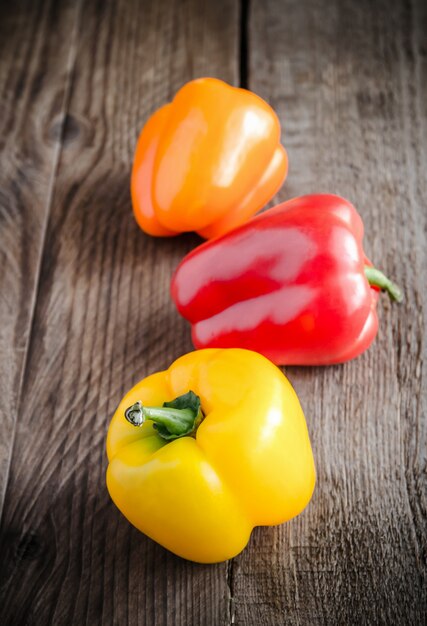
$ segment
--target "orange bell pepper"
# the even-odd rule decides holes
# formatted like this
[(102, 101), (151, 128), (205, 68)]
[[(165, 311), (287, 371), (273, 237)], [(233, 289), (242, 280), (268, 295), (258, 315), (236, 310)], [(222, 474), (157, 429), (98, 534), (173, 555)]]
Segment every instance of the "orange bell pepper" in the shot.
[(244, 222), (264, 206), (278, 190), (286, 177), (288, 164), (286, 151), (280, 143), (280, 123), (273, 109), (263, 100), (252, 92), (231, 86), (214, 78), (202, 78), (188, 83), (180, 89), (171, 103), (164, 106), (154, 113), (141, 132), (136, 149), (131, 178), (131, 191), (134, 214), (139, 225), (148, 234), (156, 236), (171, 236), (184, 231), (197, 231), (201, 236), (209, 239), (225, 233)]

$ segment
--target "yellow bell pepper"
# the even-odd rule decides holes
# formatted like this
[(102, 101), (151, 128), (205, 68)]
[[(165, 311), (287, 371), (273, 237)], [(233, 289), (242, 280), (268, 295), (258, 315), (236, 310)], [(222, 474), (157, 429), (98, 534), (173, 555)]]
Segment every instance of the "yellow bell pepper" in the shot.
[(174, 553), (187, 559), (204, 563), (219, 562), (233, 557), (246, 546), (254, 525), (277, 525), (299, 514), (309, 502), (315, 485), (315, 468), (305, 419), (295, 391), (280, 370), (262, 355), (243, 349), (206, 349), (184, 355), (172, 364), (168, 370), (151, 375), (141, 381), (123, 398), (110, 424), (107, 440), (108, 467), (107, 486), (113, 501), (129, 521), (141, 531)]

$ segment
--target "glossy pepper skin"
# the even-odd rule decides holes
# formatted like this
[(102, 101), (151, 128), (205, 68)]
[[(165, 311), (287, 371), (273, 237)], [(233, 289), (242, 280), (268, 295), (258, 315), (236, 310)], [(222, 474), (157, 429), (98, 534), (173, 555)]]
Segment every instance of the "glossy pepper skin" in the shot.
[[(177, 360), (168, 370), (151, 375), (140, 382), (123, 398), (112, 420), (107, 437), (108, 468), (107, 473), (107, 486), (113, 501), (129, 521), (141, 531), (177, 555), (193, 561), (207, 563), (223, 561), (237, 555), (245, 546), (255, 525), (278, 525), (301, 512), (310, 500), (315, 485), (315, 468), (304, 415), (295, 392), (282, 372), (260, 354), (240, 349), (222, 350), (208, 349), (187, 354)], [(139, 401), (146, 407), (160, 405), (191, 390), (199, 396), (204, 418), (193, 434), (168, 441), (162, 440), (149, 418), (139, 429), (125, 420), (126, 409)]]
[(134, 214), (139, 225), (146, 233), (156, 236), (172, 236), (184, 231), (196, 231), (203, 237), (209, 239), (217, 236), (244, 222), (264, 206), (278, 190), (286, 177), (288, 164), (286, 151), (280, 144), (280, 123), (272, 108), (263, 100), (252, 92), (231, 86), (214, 78), (202, 78), (188, 83), (179, 90), (172, 102), (155, 112), (142, 130), (136, 148), (131, 179), (131, 191)]
[[(376, 309), (379, 288), (386, 288), (396, 300), (402, 299), (398, 289), (367, 260), (362, 249), (363, 223), (355, 208), (343, 198), (328, 194), (297, 197), (265, 212), (217, 240), (203, 244), (184, 258), (173, 277), (171, 288), (172, 297), (180, 313), (191, 322), (193, 342), (196, 348), (217, 347), (242, 347), (260, 352), (277, 364), (322, 365), (344, 362), (355, 357), (368, 348), (377, 334), (378, 324)], [(369, 272), (378, 276), (368, 276)]]

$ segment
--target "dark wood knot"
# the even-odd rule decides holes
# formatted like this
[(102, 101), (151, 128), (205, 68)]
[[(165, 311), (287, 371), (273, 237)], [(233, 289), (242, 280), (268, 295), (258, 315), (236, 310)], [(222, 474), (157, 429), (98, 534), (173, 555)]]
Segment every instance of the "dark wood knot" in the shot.
[(49, 134), (50, 139), (54, 141), (62, 141), (63, 145), (66, 145), (75, 141), (79, 136), (82, 130), (80, 122), (71, 114), (66, 114), (65, 116), (55, 120), (50, 129)]
[(43, 543), (39, 536), (35, 533), (30, 531), (26, 533), (21, 539), (18, 544), (16, 550), (16, 557), (20, 560), (27, 560), (31, 561), (37, 559), (43, 550)]

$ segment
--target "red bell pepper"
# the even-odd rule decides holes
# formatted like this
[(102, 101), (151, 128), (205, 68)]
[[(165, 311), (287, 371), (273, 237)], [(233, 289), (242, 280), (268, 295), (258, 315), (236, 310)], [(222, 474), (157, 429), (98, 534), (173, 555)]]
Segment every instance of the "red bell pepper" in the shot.
[(334, 195), (323, 194), (298, 197), (265, 212), (225, 235), (199, 246), (183, 259), (172, 280), (171, 293), (179, 312), (192, 323), (192, 335), (195, 348), (216, 347), (240, 347), (260, 352), (277, 364), (294, 364), (307, 365), (340, 363), (356, 357), (369, 347), (377, 334), (378, 322), (376, 311), (379, 289), (385, 289), (393, 299), (400, 301), (402, 297), (399, 288), (371, 264), (364, 254), (362, 246), (363, 223), (355, 208), (347, 200)]

